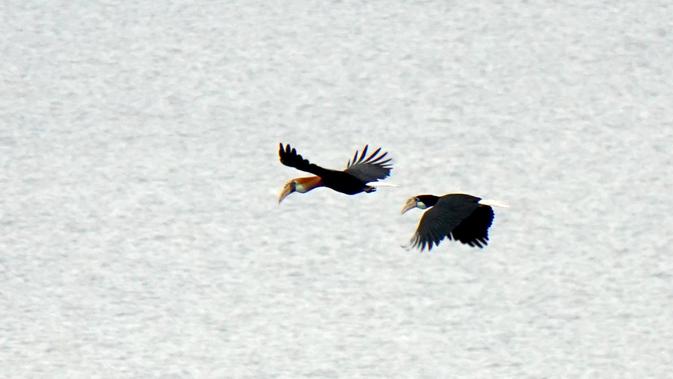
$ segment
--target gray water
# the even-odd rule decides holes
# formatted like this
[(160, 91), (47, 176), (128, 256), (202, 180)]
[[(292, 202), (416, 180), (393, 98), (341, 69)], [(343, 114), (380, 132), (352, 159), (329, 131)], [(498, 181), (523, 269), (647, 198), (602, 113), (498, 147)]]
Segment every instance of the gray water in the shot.
[[(0, 67), (0, 377), (33, 377), (482, 377), (670, 377), (673, 367), (672, 157), (673, 127), (673, 8), (668, 1), (627, 2), (573, 0), (550, 2), (349, 1), (131, 2), (10, 1), (0, 6)], [(406, 198), (417, 194), (463, 192), (510, 203), (509, 209), (497, 209), (489, 246), (481, 251), (446, 240), (430, 254), (404, 249), (422, 213), (418, 210), (398, 214)], [(278, 163), (277, 143), (292, 143), (310, 161), (338, 169), (365, 143), (383, 147), (394, 158), (393, 187), (351, 197), (325, 189), (290, 196), (278, 207), (276, 197), (286, 179), (307, 175)]]

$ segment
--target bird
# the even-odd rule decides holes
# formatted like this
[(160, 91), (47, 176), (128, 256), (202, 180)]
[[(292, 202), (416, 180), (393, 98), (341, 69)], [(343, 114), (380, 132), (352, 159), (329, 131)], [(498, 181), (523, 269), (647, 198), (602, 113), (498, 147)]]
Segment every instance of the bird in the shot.
[(401, 210), (402, 214), (414, 208), (426, 209), (410, 242), (411, 247), (416, 247), (423, 251), (426, 247), (430, 250), (446, 237), (450, 240), (455, 240), (473, 247), (484, 248), (489, 242), (488, 230), (494, 218), (494, 212), (490, 205), (508, 207), (504, 204), (463, 193), (451, 193), (440, 197), (433, 195), (419, 195), (409, 198)]
[(292, 192), (305, 193), (320, 187), (325, 187), (348, 195), (352, 195), (364, 192), (368, 193), (376, 190), (374, 182), (388, 177), (392, 168), (391, 158), (385, 159), (387, 152), (381, 153), (380, 147), (367, 156), (369, 145), (365, 145), (361, 152), (356, 151), (352, 159), (348, 161), (345, 169), (341, 171), (324, 168), (310, 162), (297, 153), (296, 149), (287, 144), (279, 143), (279, 159), (283, 165), (314, 174), (315, 176), (295, 178), (286, 182), (282, 189), (278, 201), (279, 205)]

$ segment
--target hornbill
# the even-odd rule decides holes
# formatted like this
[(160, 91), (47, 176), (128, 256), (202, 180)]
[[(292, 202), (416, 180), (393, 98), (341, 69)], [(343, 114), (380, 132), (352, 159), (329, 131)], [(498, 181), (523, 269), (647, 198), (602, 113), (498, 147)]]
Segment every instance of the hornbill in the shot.
[(355, 152), (353, 159), (348, 161), (347, 168), (341, 171), (326, 169), (310, 162), (297, 153), (288, 143), (285, 147), (280, 142), (279, 155), (281, 164), (316, 175), (314, 176), (290, 179), (284, 186), (279, 196), (279, 203), (293, 192), (305, 193), (319, 187), (327, 187), (339, 192), (351, 195), (363, 192), (372, 192), (376, 190), (375, 186), (369, 183), (388, 177), (392, 168), (391, 159), (385, 159), (387, 152), (380, 154), (381, 148), (377, 149), (367, 157), (368, 144), (364, 147), (361, 153)]
[(481, 198), (466, 194), (452, 193), (440, 197), (433, 195), (419, 195), (408, 199), (401, 211), (403, 213), (413, 208), (425, 209), (430, 208), (422, 216), (417, 229), (410, 242), (412, 247), (419, 247), (422, 252), (427, 246), (430, 251), (434, 245), (438, 245), (444, 237), (459, 241), (470, 246), (482, 248), (488, 244), (488, 230), (492, 223), (494, 215), (491, 205), (506, 207), (506, 205), (494, 201), (482, 200)]

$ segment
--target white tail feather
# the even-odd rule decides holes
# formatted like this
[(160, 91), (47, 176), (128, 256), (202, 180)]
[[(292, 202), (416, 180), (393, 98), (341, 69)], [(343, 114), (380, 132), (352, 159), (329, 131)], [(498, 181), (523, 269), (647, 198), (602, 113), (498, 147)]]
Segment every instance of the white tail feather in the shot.
[(400, 186), (392, 183), (372, 182), (371, 183), (367, 183), (368, 186), (373, 187), (398, 187)]
[(479, 204), (504, 208), (508, 208), (511, 207), (507, 204), (503, 202), (495, 200), (489, 199), (483, 199), (479, 201)]

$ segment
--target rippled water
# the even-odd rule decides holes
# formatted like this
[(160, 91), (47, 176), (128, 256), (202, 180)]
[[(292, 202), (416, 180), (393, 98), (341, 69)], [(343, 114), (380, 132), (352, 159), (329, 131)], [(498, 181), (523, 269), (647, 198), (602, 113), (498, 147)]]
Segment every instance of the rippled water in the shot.
[[(0, 313), (0, 362), (3, 377), (666, 377), (673, 368), (673, 262), (671, 258), (673, 101), (673, 30), (671, 5), (664, 1), (633, 4), (572, 1), (556, 4), (443, 2), (244, 2), (86, 3), (29, 1), (4, 4), (0, 106)], [(481, 251), (446, 241), (430, 254), (404, 249), (422, 212), (398, 213), (412, 194), (460, 192), (507, 201), (512, 208), (497, 210), (489, 246)], [(339, 169), (364, 143), (383, 146), (395, 159), (391, 188), (350, 197), (324, 189), (292, 195), (279, 207), (275, 198), (286, 179), (305, 175), (277, 162), (277, 143), (291, 143), (315, 163)]]

